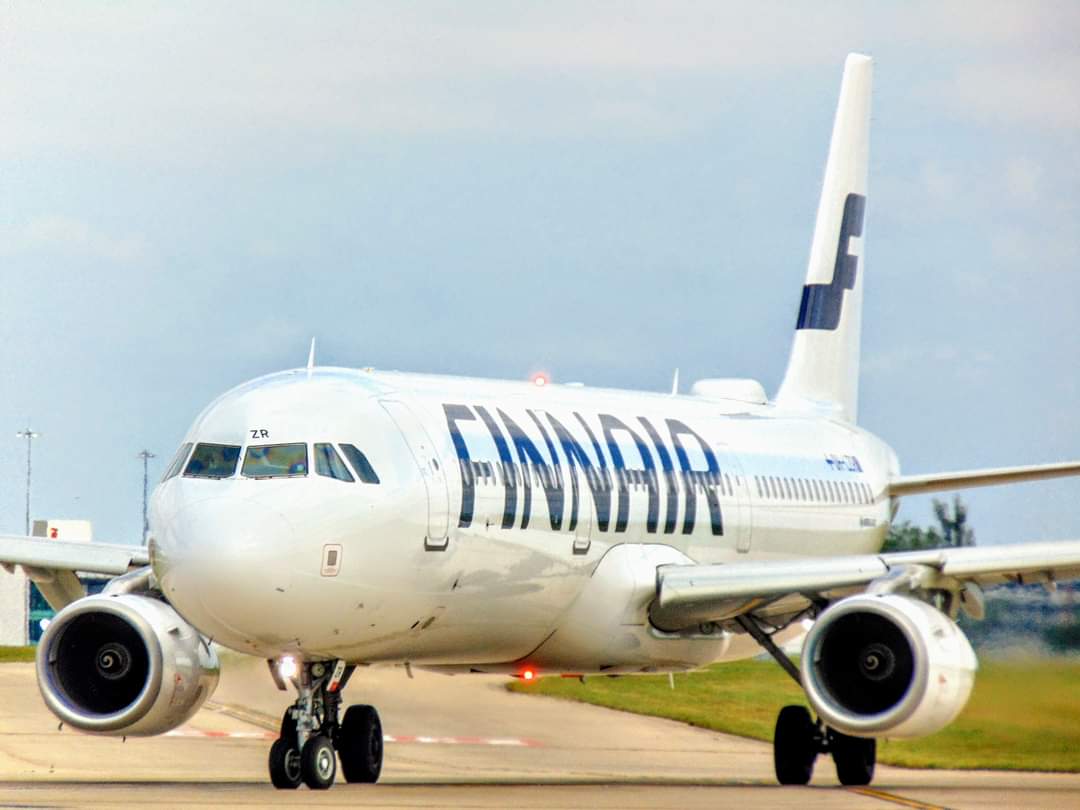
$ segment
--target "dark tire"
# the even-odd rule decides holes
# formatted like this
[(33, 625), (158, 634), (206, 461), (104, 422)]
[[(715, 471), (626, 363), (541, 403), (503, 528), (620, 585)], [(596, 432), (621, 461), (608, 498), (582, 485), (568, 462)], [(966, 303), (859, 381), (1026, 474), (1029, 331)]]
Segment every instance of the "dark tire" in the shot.
[(310, 737), (302, 749), (300, 760), (302, 780), (312, 790), (325, 790), (333, 785), (336, 773), (337, 763), (336, 755), (330, 739), (326, 736), (321, 734)]
[(291, 742), (283, 737), (275, 741), (270, 748), (269, 757), (269, 769), (271, 781), (275, 788), (282, 789), (297, 789), (301, 782), (301, 763), (300, 752), (296, 749), (295, 734)]
[(342, 771), (346, 781), (352, 783), (375, 783), (380, 776), (383, 758), (383, 733), (380, 718), (374, 707), (363, 705), (355, 705), (347, 709), (340, 729), (338, 750), (341, 758)]
[(291, 708), (284, 712), (280, 726), (279, 736), (291, 742), (295, 745), (297, 741), (297, 726), (295, 718), (291, 714)]
[(807, 709), (801, 706), (786, 706), (779, 713), (774, 734), (774, 766), (777, 779), (781, 785), (806, 785), (810, 781), (818, 751), (817, 729)]
[(873, 778), (876, 760), (876, 740), (871, 738), (862, 738), (845, 735), (832, 731), (830, 735), (830, 748), (839, 781), (845, 786), (862, 786), (870, 784)]

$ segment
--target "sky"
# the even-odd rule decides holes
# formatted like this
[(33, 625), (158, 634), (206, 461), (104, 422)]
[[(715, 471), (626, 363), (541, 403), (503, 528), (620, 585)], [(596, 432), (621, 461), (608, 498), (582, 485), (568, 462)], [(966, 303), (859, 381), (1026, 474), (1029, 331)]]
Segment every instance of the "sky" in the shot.
[[(135, 454), (147, 447), (155, 481), (198, 411), (217, 394), (257, 375), (304, 364), (314, 335), (320, 364), (515, 378), (545, 367), (556, 381), (667, 391), (675, 366), (683, 379), (753, 376), (775, 392), (791, 342), (843, 61), (850, 50), (876, 57), (864, 269), (866, 282), (859, 422), (894, 446), (907, 473), (1080, 459), (1080, 6), (1066, 2), (869, 3), (519, 2), (489, 0), (469, 3), (7, 3), (0, 20), (0, 532), (23, 531), (26, 446), (14, 434), (29, 423), (42, 435), (34, 444), (33, 517), (92, 519), (98, 540), (139, 542), (143, 467)], [(1080, 479), (968, 491), (964, 495), (979, 544), (1080, 537)], [(929, 498), (906, 499), (900, 518), (932, 523)]]

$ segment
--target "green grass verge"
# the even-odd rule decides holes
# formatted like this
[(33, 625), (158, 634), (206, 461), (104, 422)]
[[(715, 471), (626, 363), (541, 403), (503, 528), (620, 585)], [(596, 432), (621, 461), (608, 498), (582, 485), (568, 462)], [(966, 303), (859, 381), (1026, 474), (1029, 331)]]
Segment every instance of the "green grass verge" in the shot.
[[(1025, 662), (989, 662), (981, 666), (971, 700), (959, 718), (943, 731), (922, 739), (878, 742), (880, 763), (923, 768), (995, 769), (1080, 772), (1080, 662), (1049, 660)], [(585, 702), (621, 710), (677, 720), (705, 728), (770, 742), (779, 707), (791, 703), (807, 704), (801, 690), (772, 662), (746, 661), (712, 666), (702, 671), (675, 675), (675, 691), (669, 687), (668, 676), (589, 677), (584, 684), (575, 679), (547, 677), (531, 683), (511, 682), (510, 690)]]
[(0, 663), (21, 662), (33, 662), (35, 658), (36, 647), (32, 646), (0, 646)]

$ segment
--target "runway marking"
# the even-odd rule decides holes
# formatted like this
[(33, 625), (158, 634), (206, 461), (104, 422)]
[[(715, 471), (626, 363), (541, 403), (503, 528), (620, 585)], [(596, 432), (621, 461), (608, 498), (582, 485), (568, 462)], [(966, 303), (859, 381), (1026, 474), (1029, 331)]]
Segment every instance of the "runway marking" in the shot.
[[(510, 737), (442, 736), (412, 735), (396, 735), (384, 734), (384, 742), (398, 744), (467, 745), (510, 747), (542, 747), (540, 742), (526, 738)], [(202, 730), (190, 728), (180, 728), (167, 732), (165, 736), (192, 738), (214, 738), (276, 740), (278, 735), (269, 731), (236, 731)]]
[(390, 743), (408, 743), (462, 745), (479, 745), (517, 747), (542, 747), (539, 742), (525, 738), (510, 737), (500, 738), (496, 737), (452, 736), (388, 735), (384, 735), (384, 741)]
[(855, 787), (847, 789), (851, 792), (888, 802), (919, 810), (948, 810), (945, 807), (938, 805), (910, 799), (893, 794), (866, 787)]
[(166, 732), (165, 736), (191, 738), (221, 738), (274, 740), (279, 735), (266, 731), (234, 731), (202, 730), (186, 728), (181, 728)]

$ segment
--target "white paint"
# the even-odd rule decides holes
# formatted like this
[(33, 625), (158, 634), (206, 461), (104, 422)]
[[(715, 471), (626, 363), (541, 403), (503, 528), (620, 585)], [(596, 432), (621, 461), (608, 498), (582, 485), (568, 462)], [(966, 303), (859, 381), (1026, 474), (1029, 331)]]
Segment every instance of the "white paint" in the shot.
[(21, 646), (28, 644), (29, 598), (29, 584), (28, 579), (21, 567), (12, 573), (0, 568), (0, 646)]

